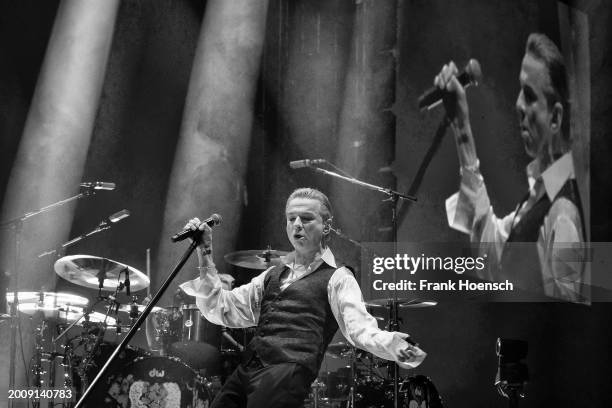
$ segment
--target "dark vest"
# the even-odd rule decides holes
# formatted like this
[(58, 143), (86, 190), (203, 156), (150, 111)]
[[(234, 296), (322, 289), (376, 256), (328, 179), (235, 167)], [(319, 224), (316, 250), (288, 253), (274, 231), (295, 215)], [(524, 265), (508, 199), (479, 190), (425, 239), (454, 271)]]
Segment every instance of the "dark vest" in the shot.
[(280, 290), (280, 278), (287, 266), (277, 266), (268, 273), (265, 279), (264, 293), (261, 303), (259, 323), (254, 337), (247, 347), (247, 357), (255, 352), (264, 365), (291, 362), (303, 365), (316, 377), (326, 349), (338, 328), (337, 323), (329, 305), (327, 285), (335, 269), (323, 263), (318, 269), (289, 285), (284, 291)]
[[(524, 214), (519, 222), (512, 229), (504, 247), (501, 262), (501, 269), (503, 273), (508, 272), (508, 276), (512, 276), (512, 281), (521, 288), (538, 293), (543, 293), (543, 282), (539, 258), (536, 244), (539, 236), (539, 232), (554, 201), (563, 198), (570, 200), (578, 209), (581, 221), (583, 223), (582, 209), (575, 180), (568, 180), (551, 203), (546, 193), (540, 198), (533, 207)], [(527, 197), (518, 206), (519, 210)]]

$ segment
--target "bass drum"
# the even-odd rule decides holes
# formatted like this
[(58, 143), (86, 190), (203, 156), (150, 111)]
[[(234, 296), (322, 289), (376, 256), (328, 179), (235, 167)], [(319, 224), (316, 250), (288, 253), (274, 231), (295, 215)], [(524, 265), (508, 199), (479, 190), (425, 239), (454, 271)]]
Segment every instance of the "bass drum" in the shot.
[(403, 406), (407, 408), (443, 408), (442, 400), (436, 388), (428, 377), (421, 375), (411, 376), (403, 381), (400, 387), (400, 392), (403, 397)]
[(119, 372), (109, 373), (103, 381), (104, 388), (98, 387), (88, 400), (87, 407), (104, 407), (127, 408), (132, 407), (145, 408), (207, 408), (213, 400), (205, 380), (191, 368), (176, 358), (170, 357), (138, 357), (128, 364)]
[[(84, 350), (79, 350), (81, 354), (75, 354), (70, 362), (72, 367), (72, 384), (77, 391), (78, 399), (97, 375), (117, 346), (117, 344), (111, 343), (103, 343), (93, 350), (94, 345), (85, 345)], [(103, 405), (108, 387), (107, 380), (115, 374), (121, 371), (125, 365), (137, 358), (150, 355), (144, 350), (130, 346), (126, 346), (117, 356), (106, 371), (105, 378), (100, 379), (88, 397), (85, 405), (90, 407), (99, 406), (106, 406), (115, 407), (115, 404)], [(65, 380), (69, 380), (67, 376)]]

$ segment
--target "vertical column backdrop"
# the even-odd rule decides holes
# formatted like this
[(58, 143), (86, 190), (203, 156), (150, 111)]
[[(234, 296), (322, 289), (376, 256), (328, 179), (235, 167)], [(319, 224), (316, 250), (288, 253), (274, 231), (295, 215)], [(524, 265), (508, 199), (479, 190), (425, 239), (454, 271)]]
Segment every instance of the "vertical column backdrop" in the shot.
[[(267, 0), (239, 0), (233, 1), (214, 0), (208, 1), (192, 71), (179, 142), (175, 156), (166, 203), (162, 236), (166, 237), (182, 227), (190, 217), (205, 217), (214, 212), (224, 215), (223, 228), (218, 229), (215, 235), (214, 245), (217, 263), (222, 263), (222, 255), (233, 250), (240, 222), (245, 190), (244, 179), (250, 143), (254, 101), (264, 39), (268, 4)], [(158, 272), (155, 277), (154, 287), (158, 287), (186, 246), (172, 244), (166, 239), (160, 241), (157, 260)], [(198, 274), (188, 266), (171, 287), (166, 298), (170, 296), (177, 284)]]
[[(59, 7), (38, 81), (32, 100), (16, 159), (13, 166), (5, 197), (1, 219), (6, 220), (76, 194), (79, 186), (100, 97), (119, 1), (115, 0), (100, 2), (93, 0), (64, 0)], [(73, 214), (74, 204), (50, 214), (44, 214), (28, 221), (23, 226), (22, 242), (28, 244), (19, 246), (19, 253), (15, 253), (14, 242), (14, 231), (3, 231), (0, 252), (0, 258), (5, 264), (1, 269), (10, 271), (12, 276), (11, 289), (23, 290), (52, 289), (55, 281), (53, 271), (41, 265), (37, 254), (62, 242), (68, 238)], [(1, 354), (2, 358), (13, 358), (3, 347)], [(16, 384), (22, 383), (21, 364), (19, 370)], [(2, 340), (3, 346), (9, 343)], [(26, 340), (24, 347), (30, 343)], [(16, 263), (20, 268), (15, 270)]]

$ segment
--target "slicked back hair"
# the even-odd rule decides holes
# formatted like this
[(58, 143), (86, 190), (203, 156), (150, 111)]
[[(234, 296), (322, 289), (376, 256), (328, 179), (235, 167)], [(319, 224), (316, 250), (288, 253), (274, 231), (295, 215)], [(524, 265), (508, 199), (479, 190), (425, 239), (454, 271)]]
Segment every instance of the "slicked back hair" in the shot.
[(324, 222), (332, 218), (333, 216), (332, 208), (330, 202), (328, 198), (325, 194), (318, 190), (313, 188), (300, 188), (293, 191), (290, 195), (287, 201), (286, 208), (290, 201), (296, 198), (307, 198), (317, 200), (321, 204), (320, 209), (320, 214)]
[(569, 143), (569, 116), (570, 114), (567, 73), (564, 58), (556, 44), (547, 36), (541, 33), (531, 33), (527, 40), (525, 52), (543, 63), (547, 69), (550, 81), (551, 89), (545, 90), (545, 94), (549, 108), (552, 108), (556, 102), (560, 102), (563, 107), (562, 137)]

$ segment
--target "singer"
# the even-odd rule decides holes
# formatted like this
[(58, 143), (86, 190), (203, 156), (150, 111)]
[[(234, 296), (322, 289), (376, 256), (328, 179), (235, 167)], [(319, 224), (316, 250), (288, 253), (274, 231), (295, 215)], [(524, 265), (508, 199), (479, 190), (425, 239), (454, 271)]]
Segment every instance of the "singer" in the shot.
[(375, 319), (366, 311), (359, 286), (349, 269), (336, 263), (331, 250), (326, 244), (332, 221), (332, 208), (327, 197), (319, 191), (311, 188), (301, 188), (290, 194), (285, 208), (287, 237), (294, 249), (283, 261), (283, 265), (269, 268), (247, 284), (230, 291), (223, 289), (212, 259), (212, 229), (195, 217), (187, 223), (186, 229), (202, 229), (203, 235), (198, 250), (200, 277), (180, 285), (186, 293), (196, 297), (196, 303), (206, 318), (214, 323), (231, 327), (257, 327), (256, 335), (247, 347), (246, 357), (226, 382), (212, 404), (213, 408), (249, 407), (283, 408), (301, 407), (318, 372), (328, 345), (338, 328), (351, 343), (380, 357), (396, 361), (402, 368), (414, 368), (427, 356), (422, 350), (405, 341), (407, 334), (380, 330)]
[(494, 214), (480, 169), (469, 119), (468, 105), (464, 89), (456, 78), (457, 69), (453, 61), (444, 66), (434, 80), (435, 85), (446, 92), (444, 104), (454, 132), (460, 165), (461, 182), (459, 192), (450, 197), (446, 203), (449, 226), (470, 235), (472, 242), (481, 243), (480, 250), (487, 254), (490, 268), (479, 274), (481, 278), (496, 281), (510, 280), (522, 288), (554, 298), (575, 302), (588, 302), (584, 294), (585, 259), (583, 243), (585, 239), (580, 199), (574, 174), (568, 118), (568, 90), (564, 59), (556, 45), (546, 35), (533, 33), (528, 38), (519, 78), (520, 89), (516, 102), (520, 131), (526, 152), (533, 160), (526, 169), (530, 189), (514, 211), (501, 219)]

